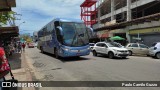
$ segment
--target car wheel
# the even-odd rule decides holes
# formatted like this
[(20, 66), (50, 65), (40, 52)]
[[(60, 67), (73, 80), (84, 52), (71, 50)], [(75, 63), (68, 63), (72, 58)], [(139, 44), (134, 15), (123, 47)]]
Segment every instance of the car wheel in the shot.
[(156, 58), (159, 59), (160, 59), (160, 52), (156, 54)]
[(129, 51), (129, 56), (132, 56), (132, 51)]
[(58, 54), (58, 50), (56, 48), (54, 52), (55, 58), (59, 59), (57, 58), (59, 58)]
[(97, 52), (94, 50), (93, 52), (93, 56), (97, 56)]
[(114, 58), (114, 54), (111, 52), (109, 52), (108, 55), (109, 58), (112, 59)]

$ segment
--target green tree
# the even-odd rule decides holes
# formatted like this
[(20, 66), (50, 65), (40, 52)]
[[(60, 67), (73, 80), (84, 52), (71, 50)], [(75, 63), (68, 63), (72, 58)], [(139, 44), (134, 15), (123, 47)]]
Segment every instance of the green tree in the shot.
[(21, 37), (19, 38), (23, 38), (25, 41), (29, 42), (32, 42), (32, 38), (28, 35), (24, 34), (19, 36)]
[(7, 23), (7, 21), (11, 20), (15, 20), (15, 17), (14, 19), (13, 14), (15, 14), (15, 12), (11, 11), (9, 12), (0, 12), (0, 26), (8, 24)]

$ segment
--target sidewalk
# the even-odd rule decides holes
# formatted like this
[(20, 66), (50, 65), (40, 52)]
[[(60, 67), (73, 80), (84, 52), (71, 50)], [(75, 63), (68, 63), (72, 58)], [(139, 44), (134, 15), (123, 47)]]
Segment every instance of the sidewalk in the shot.
[[(26, 61), (25, 51), (23, 54), (23, 52), (21, 53), (15, 53), (11, 56), (8, 58), (8, 60), (10, 64), (12, 72), (16, 80), (17, 79), (19, 81), (32, 81), (32, 76), (29, 70), (28, 63)], [(35, 88), (20, 88), (17, 90), (35, 90)], [(6, 77), (6, 79), (11, 79), (10, 75), (9, 73)]]

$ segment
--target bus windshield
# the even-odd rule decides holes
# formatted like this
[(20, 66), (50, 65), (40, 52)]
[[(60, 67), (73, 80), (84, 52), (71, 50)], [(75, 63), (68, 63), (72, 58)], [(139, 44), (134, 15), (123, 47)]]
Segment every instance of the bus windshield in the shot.
[(82, 23), (67, 22), (62, 22), (61, 25), (62, 25), (63, 33), (63, 43), (68, 46), (83, 46), (89, 43), (88, 36), (86, 28), (86, 26)]

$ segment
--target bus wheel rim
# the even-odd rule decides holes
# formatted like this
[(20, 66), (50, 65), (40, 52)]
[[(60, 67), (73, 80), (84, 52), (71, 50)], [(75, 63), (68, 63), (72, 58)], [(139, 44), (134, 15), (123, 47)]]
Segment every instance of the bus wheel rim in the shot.
[(157, 58), (160, 59), (160, 53), (157, 53)]

